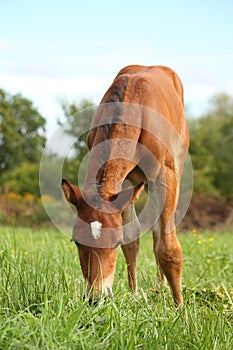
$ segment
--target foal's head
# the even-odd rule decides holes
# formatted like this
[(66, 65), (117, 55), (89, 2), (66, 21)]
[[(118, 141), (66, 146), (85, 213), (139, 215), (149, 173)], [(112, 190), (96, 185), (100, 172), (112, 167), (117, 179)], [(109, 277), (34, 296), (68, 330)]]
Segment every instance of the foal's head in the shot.
[(62, 186), (67, 201), (73, 204), (77, 211), (77, 216), (73, 228), (73, 238), (78, 248), (80, 262), (83, 275), (87, 283), (88, 293), (91, 299), (96, 299), (103, 294), (113, 296), (112, 291), (112, 287), (114, 279), (114, 275), (118, 252), (118, 248), (123, 242), (122, 212), (127, 208), (130, 203), (137, 199), (144, 186), (143, 182), (134, 187), (122, 191), (117, 194), (104, 199), (98, 196), (83, 192), (76, 186), (63, 179)]

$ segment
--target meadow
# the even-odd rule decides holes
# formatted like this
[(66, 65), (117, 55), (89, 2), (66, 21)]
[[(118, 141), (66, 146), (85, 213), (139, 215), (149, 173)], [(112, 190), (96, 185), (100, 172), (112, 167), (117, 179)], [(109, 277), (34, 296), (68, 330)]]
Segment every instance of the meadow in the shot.
[(184, 257), (183, 278), (185, 309), (188, 315), (188, 321), (184, 316), (184, 312), (175, 308), (169, 288), (159, 286), (156, 280), (156, 267), (152, 249), (152, 239), (150, 234), (145, 234), (141, 240), (141, 246), (138, 262), (138, 272), (139, 292), (137, 297), (132, 297), (128, 290), (126, 268), (123, 255), (119, 252), (114, 288), (114, 299), (101, 300), (95, 307), (83, 299), (84, 287), (76, 246), (66, 237), (54, 230), (42, 230), (34, 231), (28, 228), (20, 228), (0, 227), (0, 240), (0, 349), (126, 349), (194, 349), (198, 350), (219, 349), (233, 350), (233, 238), (232, 231), (198, 233), (194, 230), (188, 234), (179, 234)]

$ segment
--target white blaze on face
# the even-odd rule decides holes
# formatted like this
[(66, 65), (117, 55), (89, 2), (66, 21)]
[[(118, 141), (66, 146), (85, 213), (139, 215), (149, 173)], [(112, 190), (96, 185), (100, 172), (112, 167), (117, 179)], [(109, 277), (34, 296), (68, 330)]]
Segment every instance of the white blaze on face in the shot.
[(91, 222), (91, 233), (94, 239), (98, 239), (100, 237), (101, 233), (102, 223), (101, 223), (97, 221), (93, 221), (95, 222)]

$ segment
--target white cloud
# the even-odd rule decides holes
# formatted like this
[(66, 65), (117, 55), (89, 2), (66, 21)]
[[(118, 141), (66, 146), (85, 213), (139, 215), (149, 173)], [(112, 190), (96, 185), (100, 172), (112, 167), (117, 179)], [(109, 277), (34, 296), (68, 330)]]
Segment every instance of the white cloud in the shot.
[(57, 126), (57, 118), (62, 116), (62, 112), (59, 103), (60, 99), (65, 99), (70, 102), (76, 101), (78, 103), (83, 98), (90, 98), (97, 104), (109, 84), (105, 79), (101, 79), (101, 77), (91, 77), (77, 76), (73, 78), (65, 78), (61, 77), (56, 79), (34, 76), (22, 75), (12, 76), (4, 75), (1, 80), (1, 86), (7, 91), (11, 93), (20, 93), (33, 101), (35, 106), (39, 109), (40, 113), (47, 119), (47, 130), (49, 134)]

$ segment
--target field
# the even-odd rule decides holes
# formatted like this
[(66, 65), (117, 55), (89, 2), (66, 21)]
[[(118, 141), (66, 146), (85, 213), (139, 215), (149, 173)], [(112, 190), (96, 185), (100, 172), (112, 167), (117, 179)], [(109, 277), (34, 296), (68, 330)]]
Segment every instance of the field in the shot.
[(114, 288), (115, 296), (113, 300), (103, 300), (96, 306), (89, 306), (87, 301), (83, 300), (84, 287), (75, 245), (66, 237), (55, 231), (34, 231), (24, 228), (0, 228), (0, 261), (1, 265), (0, 286), (1, 309), (0, 324), (0, 349), (149, 349), (229, 349), (233, 349), (233, 260), (233, 237), (232, 232), (207, 232), (200, 234), (193, 231), (186, 235), (178, 234), (182, 245), (184, 260), (183, 277), (185, 308), (189, 318), (185, 320), (184, 314), (174, 307), (170, 291), (167, 287), (160, 287), (156, 281), (156, 268), (152, 248), (152, 239), (149, 233), (142, 237), (138, 263), (139, 297), (133, 298), (128, 291), (125, 263), (121, 251), (118, 260)]

